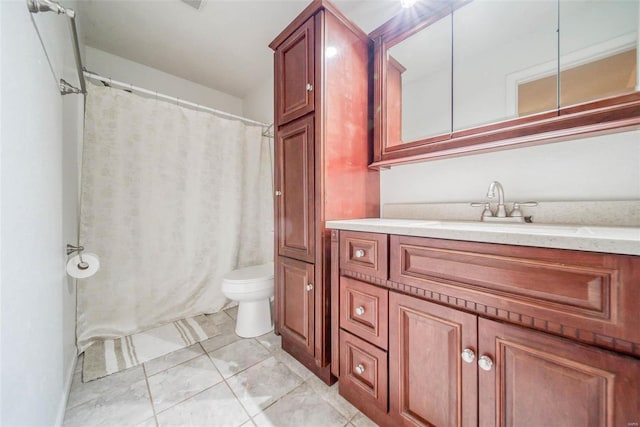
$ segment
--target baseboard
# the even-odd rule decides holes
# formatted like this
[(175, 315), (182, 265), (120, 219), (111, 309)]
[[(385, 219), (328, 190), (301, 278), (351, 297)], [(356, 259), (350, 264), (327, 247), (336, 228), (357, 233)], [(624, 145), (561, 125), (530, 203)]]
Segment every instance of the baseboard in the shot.
[(76, 354), (73, 358), (71, 362), (71, 367), (67, 372), (66, 379), (64, 387), (64, 392), (61, 398), (58, 408), (55, 425), (57, 427), (61, 427), (64, 421), (65, 413), (68, 400), (78, 360), (78, 355)]

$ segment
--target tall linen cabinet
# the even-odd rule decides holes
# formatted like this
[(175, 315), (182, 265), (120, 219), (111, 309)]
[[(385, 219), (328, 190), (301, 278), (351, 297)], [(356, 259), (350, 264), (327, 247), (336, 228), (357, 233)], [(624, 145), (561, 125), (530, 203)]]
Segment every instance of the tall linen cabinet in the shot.
[(369, 123), (369, 74), (370, 38), (326, 0), (315, 0), (269, 45), (275, 52), (275, 240), (275, 328), (282, 338), (282, 347), (328, 384), (336, 379), (331, 375), (330, 298), (331, 236), (324, 223), (329, 220), (379, 216), (379, 173), (368, 168), (372, 153)]

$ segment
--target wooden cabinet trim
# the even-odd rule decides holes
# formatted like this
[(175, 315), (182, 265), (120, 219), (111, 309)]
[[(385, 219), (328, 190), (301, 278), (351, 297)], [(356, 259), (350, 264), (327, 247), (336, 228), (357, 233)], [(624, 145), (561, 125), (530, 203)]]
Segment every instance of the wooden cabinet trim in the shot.
[[(285, 256), (312, 263), (315, 259), (314, 200), (314, 188), (315, 184), (314, 163), (313, 117), (309, 116), (290, 123), (280, 128), (277, 137), (276, 150), (276, 187), (281, 195), (275, 197), (276, 211), (276, 235), (278, 239), (278, 250), (277, 255)], [(294, 159), (290, 158), (287, 163), (287, 155), (301, 157)], [(292, 170), (291, 175), (287, 180), (288, 170)]]
[(314, 272), (314, 265), (297, 260), (284, 257), (277, 257), (276, 284), (280, 301), (278, 305), (279, 311), (277, 318), (280, 334), (289, 340), (297, 343), (311, 355), (314, 355), (314, 333), (313, 329), (314, 311), (314, 289), (307, 289), (308, 284), (313, 284)]
[[(591, 425), (610, 426), (627, 425), (640, 422), (640, 389), (636, 386), (640, 375), (640, 362), (631, 358), (542, 333), (481, 318), (478, 322), (478, 340), (479, 352), (493, 358), (495, 367), (490, 371), (479, 371), (479, 387), (481, 394), (480, 417), (482, 426), (511, 425), (516, 415), (522, 420), (528, 419), (534, 422), (524, 425), (552, 425), (558, 418), (550, 419), (558, 412), (568, 414), (562, 421), (568, 427)], [(531, 396), (526, 402), (527, 407), (522, 407), (523, 401), (514, 401), (513, 392)], [(547, 390), (562, 394), (564, 399), (549, 401)], [(546, 408), (546, 419), (541, 419), (542, 414), (533, 412)], [(543, 382), (536, 378), (546, 378)]]
[[(390, 408), (392, 416), (397, 417), (397, 422), (407, 425), (427, 426), (438, 425), (477, 426), (477, 365), (473, 363), (462, 363), (460, 355), (465, 348), (477, 351), (477, 316), (404, 295), (392, 292), (389, 297), (390, 313), (389, 377), (390, 391)], [(412, 374), (425, 379), (421, 384), (412, 383), (409, 372), (412, 368), (417, 371)], [(428, 397), (432, 387), (440, 392)]]
[[(365, 341), (345, 331), (340, 331), (341, 367), (340, 385), (341, 389), (347, 387), (353, 389), (354, 393), (362, 399), (372, 403), (380, 409), (386, 412), (388, 404), (388, 387), (387, 383), (388, 369), (387, 353)], [(357, 364), (362, 364), (363, 371), (355, 372)]]
[[(314, 20), (310, 19), (288, 37), (278, 49), (275, 54), (275, 71), (278, 78), (275, 85), (277, 104), (276, 116), (278, 126), (285, 124), (314, 110), (315, 106), (315, 41)], [(298, 94), (297, 101), (292, 103), (287, 102), (288, 94)], [(294, 50), (297, 54), (292, 61), (287, 61), (287, 55)], [(305, 68), (300, 72), (299, 67)], [(307, 85), (312, 85), (310, 89)]]
[[(388, 345), (388, 289), (376, 287), (369, 284), (360, 282), (345, 277), (340, 280), (340, 326), (358, 336), (365, 339), (383, 349), (387, 349)], [(360, 315), (354, 311), (362, 307), (365, 311)]]
[(456, 287), (469, 288), (498, 296), (515, 301), (519, 300), (536, 305), (540, 305), (552, 310), (615, 322), (616, 307), (611, 307), (610, 300), (616, 301), (617, 271), (612, 269), (598, 268), (565, 262), (543, 261), (506, 255), (480, 254), (468, 251), (444, 249), (398, 243), (399, 268), (392, 268), (392, 280), (405, 283), (414, 283), (415, 280), (453, 281)]
[[(554, 113), (549, 113), (497, 123), (477, 128), (437, 136), (424, 140), (387, 148), (376, 137), (376, 146), (383, 150), (377, 156), (380, 160), (371, 164), (371, 168), (383, 168), (396, 165), (504, 149), (529, 146), (590, 136), (640, 129), (640, 92), (629, 95), (624, 95), (605, 100), (594, 101), (593, 105), (572, 106)], [(373, 123), (380, 125), (378, 120)]]
[[(375, 276), (385, 280), (388, 276), (388, 238), (386, 234), (355, 232), (343, 231), (341, 237), (340, 267)], [(359, 249), (363, 254), (360, 258), (355, 254)]]
[[(637, 327), (637, 303), (640, 299), (640, 257), (565, 250), (458, 241), (390, 235), (390, 265), (391, 279), (387, 280), (349, 268), (341, 268), (341, 275), (481, 315), (488, 318), (496, 319), (561, 336), (592, 345), (640, 357), (640, 331)], [(553, 269), (557, 267), (565, 277), (593, 278), (595, 284), (583, 279), (586, 287), (573, 289), (584, 298), (577, 306), (563, 304), (548, 300), (536, 301), (536, 295), (526, 296), (527, 288), (517, 288), (523, 295), (513, 294), (502, 289), (492, 290), (487, 287), (495, 284), (485, 283), (481, 286), (469, 279), (460, 280), (450, 271), (440, 272), (441, 276), (415, 277), (400, 274), (402, 262), (400, 255), (400, 241), (403, 245), (426, 248), (430, 253), (439, 255), (472, 253), (479, 254), (477, 259), (500, 263), (505, 260), (516, 259), (521, 268), (540, 266)], [(600, 302), (588, 293), (594, 290), (602, 295)], [(568, 291), (561, 289), (554, 290), (553, 286), (547, 290), (561, 294)], [(458, 268), (464, 268), (461, 262)]]

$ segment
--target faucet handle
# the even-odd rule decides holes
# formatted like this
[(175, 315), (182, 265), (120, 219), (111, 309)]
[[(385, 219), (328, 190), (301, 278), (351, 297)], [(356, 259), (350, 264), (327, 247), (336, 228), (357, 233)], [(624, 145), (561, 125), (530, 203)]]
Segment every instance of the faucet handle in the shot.
[(494, 215), (490, 208), (490, 203), (488, 202), (473, 202), (472, 201), (471, 206), (476, 207), (484, 207), (483, 211), (481, 215), (481, 220), (482, 220), (487, 217), (493, 217)]
[(520, 208), (522, 206), (536, 206), (539, 204), (536, 202), (514, 202), (513, 204), (513, 208), (509, 215), (511, 217), (521, 217), (523, 216), (522, 212)]

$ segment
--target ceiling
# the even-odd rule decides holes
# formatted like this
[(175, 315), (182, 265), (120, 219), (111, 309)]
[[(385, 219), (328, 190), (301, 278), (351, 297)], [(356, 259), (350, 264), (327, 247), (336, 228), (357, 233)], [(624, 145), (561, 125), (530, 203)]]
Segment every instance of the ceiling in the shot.
[[(79, 0), (76, 8), (78, 24), (82, 42), (89, 46), (238, 97), (243, 98), (255, 88), (271, 78), (273, 67), (273, 53), (268, 45), (310, 2), (310, 0), (205, 0), (199, 11), (179, 0)], [(387, 20), (400, 10), (399, 0), (340, 0), (333, 3), (367, 33)]]

